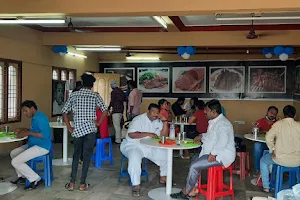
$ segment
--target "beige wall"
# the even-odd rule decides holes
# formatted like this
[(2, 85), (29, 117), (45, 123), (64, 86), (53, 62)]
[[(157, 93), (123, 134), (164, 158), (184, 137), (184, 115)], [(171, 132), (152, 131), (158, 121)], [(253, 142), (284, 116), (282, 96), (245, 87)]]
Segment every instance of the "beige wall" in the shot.
[[(5, 27), (1, 26), (0, 33), (0, 58), (12, 59), (22, 61), (22, 100), (30, 99), (36, 102), (40, 110), (46, 114), (51, 120), (52, 81), (52, 66), (71, 68), (77, 69), (77, 78), (79, 78), (81, 74), (87, 70), (98, 71), (98, 55), (91, 53), (86, 55), (89, 57), (86, 59), (78, 58), (67, 55), (63, 56), (53, 53), (50, 46), (43, 46), (41, 42), (41, 33), (24, 27), (15, 27), (17, 26)], [(30, 120), (22, 116), (22, 121), (18, 123), (9, 124), (10, 129), (14, 129), (18, 127), (30, 127)], [(5, 145), (0, 145), (0, 153), (7, 151), (17, 144)]]
[[(279, 116), (283, 117), (282, 110), (286, 105), (293, 105), (293, 101), (264, 101), (260, 100), (256, 101), (250, 100), (221, 100), (221, 104), (225, 109), (227, 118), (234, 124), (234, 121), (240, 120), (245, 121), (244, 125), (235, 124), (234, 127), (236, 133), (244, 134), (250, 132), (252, 127), (251, 123), (265, 116), (268, 107), (273, 105), (279, 109)], [(147, 108), (150, 103), (157, 103), (159, 99), (155, 98), (144, 98), (142, 104), (141, 108), (141, 112), (146, 112)], [(172, 103), (177, 99), (171, 99), (165, 98)], [(300, 102), (296, 104), (300, 113)]]

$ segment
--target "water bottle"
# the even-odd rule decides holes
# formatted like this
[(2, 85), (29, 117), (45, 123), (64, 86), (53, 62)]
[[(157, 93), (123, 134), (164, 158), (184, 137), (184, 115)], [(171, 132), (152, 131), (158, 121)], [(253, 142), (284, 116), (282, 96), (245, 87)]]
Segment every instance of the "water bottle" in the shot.
[(172, 123), (170, 127), (170, 130), (169, 137), (171, 140), (175, 140), (175, 128), (173, 120)]

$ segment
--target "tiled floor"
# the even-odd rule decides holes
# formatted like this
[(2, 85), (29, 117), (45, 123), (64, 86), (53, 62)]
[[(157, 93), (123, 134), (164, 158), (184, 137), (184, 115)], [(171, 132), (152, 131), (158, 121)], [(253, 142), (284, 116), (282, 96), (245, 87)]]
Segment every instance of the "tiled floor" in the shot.
[[(55, 179), (52, 184), (52, 187), (48, 188), (40, 187), (32, 191), (24, 191), (20, 185), (14, 192), (1, 196), (0, 195), (0, 200), (65, 200), (69, 199), (82, 200), (124, 200), (137, 199), (142, 200), (149, 199), (147, 194), (150, 190), (161, 186), (158, 182), (159, 174), (159, 170), (157, 166), (150, 162), (149, 165), (149, 184), (143, 181), (141, 186), (141, 197), (135, 198), (131, 196), (131, 191), (128, 180), (127, 181), (124, 177), (119, 185), (118, 180), (121, 154), (117, 145), (113, 145), (115, 165), (111, 167), (107, 163), (100, 169), (96, 169), (91, 164), (88, 177), (88, 181), (91, 185), (88, 191), (82, 192), (78, 190), (71, 192), (65, 190), (64, 186), (69, 181), (71, 170), (71, 166), (59, 167), (54, 166), (54, 173)], [(245, 181), (240, 181), (238, 176), (234, 174), (235, 200), (243, 200), (248, 199), (252, 196), (267, 196), (260, 191), (260, 189), (255, 187), (250, 184), (251, 177), (247, 177)], [(173, 167), (174, 171), (173, 178), (179, 188), (183, 187), (185, 183), (185, 179), (188, 172), (188, 166), (190, 161), (177, 158), (174, 158), (174, 163)], [(1, 157), (0, 172), (0, 177), (3, 176), (7, 180), (13, 179), (15, 175), (13, 169), (10, 164), (10, 160), (8, 155)], [(60, 159), (62, 150), (61, 144), (54, 144), (55, 157)], [(72, 145), (70, 145), (69, 154), (71, 157), (72, 153)], [(246, 147), (252, 147), (253, 144), (249, 142)], [(227, 197), (223, 200), (232, 199)], [(253, 152), (250, 148), (248, 152)], [(205, 199), (203, 196), (199, 199)]]

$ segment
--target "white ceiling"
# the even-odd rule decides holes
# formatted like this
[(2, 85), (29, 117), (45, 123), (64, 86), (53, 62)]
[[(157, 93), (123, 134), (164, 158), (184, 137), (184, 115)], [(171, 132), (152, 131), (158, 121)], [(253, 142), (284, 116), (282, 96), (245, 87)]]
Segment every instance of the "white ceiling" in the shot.
[[(72, 17), (72, 22), (74, 27), (160, 27), (160, 25), (151, 17)], [(47, 27), (67, 27), (70, 18), (68, 18), (65, 24), (39, 24), (40, 26)]]

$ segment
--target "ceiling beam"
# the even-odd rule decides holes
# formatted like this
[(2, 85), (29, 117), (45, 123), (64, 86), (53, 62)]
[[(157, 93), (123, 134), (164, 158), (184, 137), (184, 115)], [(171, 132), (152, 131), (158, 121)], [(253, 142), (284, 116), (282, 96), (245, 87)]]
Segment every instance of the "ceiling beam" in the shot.
[(237, 31), (215, 32), (167, 32), (137, 33), (43, 33), (43, 44), (46, 45), (118, 45), (128, 47), (132, 46), (141, 47), (159, 47), (188, 46), (213, 47), (215, 46), (220, 47), (246, 47), (244, 46), (255, 47), (281, 45), (287, 45), (300, 46), (300, 41), (298, 38), (300, 34), (300, 30), (294, 30), (290, 31), (256, 31), (258, 35), (263, 36), (253, 40), (245, 39), (249, 31)]
[(163, 20), (167, 23), (167, 31), (170, 32), (180, 32), (179, 28), (176, 26), (170, 18), (169, 16), (161, 16)]
[(2, 15), (9, 14), (19, 14), (23, 13), (28, 14), (41, 13), (56, 14), (63, 14), (75, 16), (158, 16), (156, 15), (165, 16), (177, 16), (194, 15), (209, 14), (229, 12), (256, 12), (279, 11), (300, 11), (300, 1), (294, 0), (277, 1), (274, 4), (274, 0), (263, 0), (265, 1), (257, 0), (246, 1), (236, 0), (212, 0), (208, 1), (190, 0), (183, 1), (165, 0), (164, 1), (158, 0), (133, 0), (129, 1), (111, 0), (89, 0), (88, 2), (80, 0), (45, 0), (41, 1), (23, 0), (21, 4), (19, 0), (1, 0), (0, 12)]

